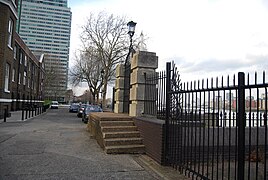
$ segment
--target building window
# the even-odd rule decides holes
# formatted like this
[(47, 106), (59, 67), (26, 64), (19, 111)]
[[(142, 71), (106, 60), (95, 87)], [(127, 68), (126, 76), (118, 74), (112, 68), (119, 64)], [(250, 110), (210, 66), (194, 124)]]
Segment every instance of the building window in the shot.
[(24, 53), (20, 52), (19, 61), (20, 59), (20, 64), (22, 64), (23, 58), (22, 60), (23, 54)]
[(34, 80), (32, 78), (31, 84), (31, 88), (34, 89)]
[(9, 78), (10, 66), (7, 62), (6, 64), (5, 79), (5, 87), (4, 88), (5, 92), (9, 92)]
[(12, 47), (12, 41), (13, 27), (13, 21), (10, 17), (8, 25), (8, 45), (11, 49)]
[(24, 85), (26, 85), (27, 72), (25, 71), (24, 71), (23, 84)]
[(24, 65), (27, 66), (27, 56), (25, 54)]
[(15, 61), (16, 60), (17, 48), (17, 46), (14, 46), (14, 51), (13, 49), (14, 56)]
[(19, 73), (18, 85), (19, 84), (21, 84), (21, 73)]
[(32, 86), (31, 86), (33, 90), (37, 90), (35, 88), (34, 80), (32, 80)]
[(28, 66), (29, 72), (31, 72), (31, 70), (32, 66), (33, 66), (31, 62), (29, 60), (29, 64), (28, 62), (29, 66)]
[(29, 76), (28, 78), (28, 82), (27, 85), (28, 83), (28, 88), (30, 88), (31, 83), (30, 78)]
[(16, 73), (15, 68), (13, 68), (12, 75), (12, 82), (15, 82), (15, 71)]

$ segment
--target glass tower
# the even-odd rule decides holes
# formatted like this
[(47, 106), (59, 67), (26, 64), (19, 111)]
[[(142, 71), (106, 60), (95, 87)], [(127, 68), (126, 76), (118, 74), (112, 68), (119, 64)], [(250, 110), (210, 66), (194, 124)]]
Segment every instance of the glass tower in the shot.
[(31, 50), (35, 55), (45, 54), (45, 67), (46, 71), (45, 90), (45, 95), (46, 99), (64, 101), (65, 93), (67, 89), (69, 58), (70, 35), (71, 29), (71, 13), (70, 9), (67, 4), (67, 0), (22, 0), (20, 4), (20, 10), (21, 10), (19, 19), (20, 23), (17, 30), (22, 38), (26, 44)]

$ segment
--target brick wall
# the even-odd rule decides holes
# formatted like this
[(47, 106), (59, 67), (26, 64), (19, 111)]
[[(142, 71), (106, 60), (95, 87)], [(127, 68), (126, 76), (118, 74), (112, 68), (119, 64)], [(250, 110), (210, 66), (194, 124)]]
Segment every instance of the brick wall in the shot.
[[(22, 100), (43, 100), (38, 96), (40, 95), (39, 88), (41, 81), (39, 75), (41, 71), (44, 75), (44, 69), (40, 68), (41, 64), (26, 45), (15, 31), (16, 29), (16, 12), (17, 10), (12, 1), (4, 1), (0, 3), (0, 119), (3, 119), (4, 109), (8, 109), (8, 115), (10, 110), (17, 110), (21, 109)], [(23, 85), (18, 83), (18, 77), (19, 71), (23, 76), (24, 71), (27, 71), (27, 77), (30, 81), (29, 85)], [(11, 47), (8, 47), (8, 25), (10, 17), (13, 21), (13, 30)], [(6, 63), (10, 64), (9, 77), (9, 91), (5, 91), (5, 81)], [(19, 63), (19, 54), (21, 52), (23, 57), (27, 56), (28, 61), (27, 66)], [(17, 54), (14, 60), (14, 48), (17, 47)], [(31, 65), (35, 67), (36, 74), (33, 73), (33, 70), (30, 70)], [(14, 68), (15, 75), (14, 81), (12, 81), (12, 74)], [(41, 105), (42, 105), (42, 101), (35, 101)], [(33, 84), (35, 88), (31, 88)], [(17, 0), (14, 2), (17, 4)]]
[(164, 165), (164, 157), (163, 153), (164, 147), (163, 141), (164, 137), (164, 122), (165, 121), (154, 118), (136, 117), (134, 120), (135, 124), (138, 128), (140, 132), (143, 139), (143, 142), (145, 146), (145, 150), (147, 155), (156, 161), (160, 164)]
[[(4, 118), (4, 113), (6, 109), (8, 112), (8, 116), (10, 115), (9, 111), (11, 110), (11, 93), (9, 92), (5, 92), (4, 88), (5, 86), (5, 78), (6, 64), (7, 62), (10, 66), (10, 72), (9, 72), (11, 75), (11, 70), (13, 67), (13, 49), (7, 46), (8, 42), (8, 22), (10, 18), (13, 20), (13, 35), (15, 32), (15, 28), (16, 18), (15, 16), (7, 4), (1, 3), (0, 4), (0, 65), (0, 100), (0, 119)], [(14, 44), (14, 37), (12, 40), (12, 47)], [(9, 90), (11, 90), (11, 84), (9, 84)]]

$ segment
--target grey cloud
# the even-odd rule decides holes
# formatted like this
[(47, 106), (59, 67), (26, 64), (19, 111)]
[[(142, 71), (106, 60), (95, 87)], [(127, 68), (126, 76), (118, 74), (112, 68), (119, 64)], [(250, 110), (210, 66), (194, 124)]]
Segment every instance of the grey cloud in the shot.
[(234, 59), (230, 59), (223, 61), (224, 60), (212, 59), (208, 59), (198, 62), (190, 62), (185, 60), (184, 58), (180, 57), (173, 58), (175, 61), (178, 67), (181, 72), (189, 73), (200, 72), (209, 72), (230, 71), (234, 71), (238, 69), (251, 67), (253, 66), (258, 67), (263, 69), (260, 70), (264, 70), (268, 68), (268, 55), (256, 56), (258, 55), (247, 55), (245, 59), (246, 60)]
[(267, 48), (268, 46), (268, 44), (266, 42), (262, 41), (262, 42), (257, 43), (259, 44), (254, 45), (259, 48)]
[(176, 61), (182, 72), (187, 72), (185, 73), (194, 72), (215, 72), (219, 71), (232, 70), (243, 67), (247, 66), (246, 64), (242, 63), (237, 60), (220, 61), (216, 59), (209, 59), (199, 62), (191, 62), (191, 63), (183, 61)]
[(249, 54), (245, 57), (248, 59), (252, 61), (252, 63), (259, 64), (268, 64), (268, 54), (264, 55), (255, 55)]

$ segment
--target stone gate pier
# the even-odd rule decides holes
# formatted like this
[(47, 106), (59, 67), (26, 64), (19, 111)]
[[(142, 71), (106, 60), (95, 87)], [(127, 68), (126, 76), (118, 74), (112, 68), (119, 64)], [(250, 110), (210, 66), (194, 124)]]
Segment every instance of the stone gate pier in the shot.
[(144, 98), (145, 86), (145, 75), (153, 74), (158, 67), (158, 58), (154, 52), (138, 51), (133, 56), (131, 60), (131, 64), (130, 83), (128, 86), (124, 85), (125, 73), (125, 69), (124, 64), (117, 65), (116, 70), (115, 93), (115, 100), (114, 113), (123, 113), (124, 101), (124, 91), (129, 91), (126, 93), (130, 93), (129, 104), (129, 116), (139, 116), (143, 114), (144, 108), (144, 104), (145, 96)]

